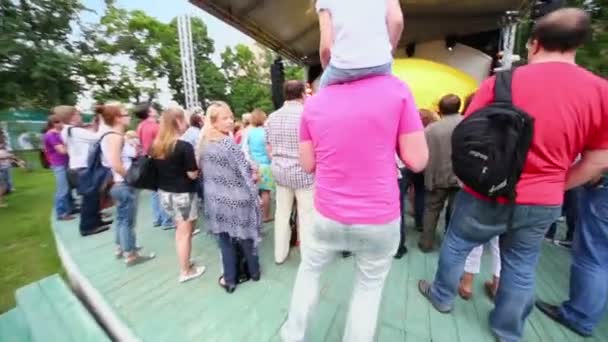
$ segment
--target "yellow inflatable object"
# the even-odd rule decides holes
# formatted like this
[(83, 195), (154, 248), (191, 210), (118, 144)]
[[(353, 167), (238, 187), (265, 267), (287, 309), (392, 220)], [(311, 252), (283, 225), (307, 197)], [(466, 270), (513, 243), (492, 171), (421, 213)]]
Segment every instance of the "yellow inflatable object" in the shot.
[(463, 102), (466, 97), (478, 88), (478, 81), (466, 73), (450, 66), (432, 61), (414, 58), (406, 58), (404, 59), (395, 59), (393, 63), (393, 74), (400, 79), (408, 84), (414, 96), (417, 106), (421, 109), (429, 109), (437, 111), (438, 102), (443, 96), (451, 93), (460, 96)]

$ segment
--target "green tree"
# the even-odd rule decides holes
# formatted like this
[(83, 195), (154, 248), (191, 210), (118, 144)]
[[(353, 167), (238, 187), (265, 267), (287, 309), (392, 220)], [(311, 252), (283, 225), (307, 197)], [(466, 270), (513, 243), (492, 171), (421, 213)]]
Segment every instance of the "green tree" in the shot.
[[(203, 105), (213, 100), (227, 100), (226, 93), (227, 82), (226, 78), (219, 67), (210, 59), (215, 50), (214, 46), (214, 42), (208, 35), (206, 24), (199, 18), (191, 18), (191, 28), (195, 66), (195, 70), (198, 86), (198, 96)], [(172, 36), (167, 36), (162, 45), (161, 55), (165, 63), (167, 69), (169, 82), (177, 101), (184, 104), (183, 84), (178, 35), (177, 26), (177, 21), (175, 18), (169, 25), (172, 32)]]
[(239, 44), (234, 47), (227, 47), (221, 55), (222, 61), (222, 70), (228, 82), (228, 101), (231, 106), (234, 113), (239, 117), (244, 113), (249, 112), (257, 107), (268, 112), (273, 110), (270, 87), (269, 69), (264, 66), (264, 55), (260, 56), (255, 54), (247, 45)]
[(593, 32), (590, 41), (577, 52), (577, 63), (597, 74), (608, 79), (608, 0), (569, 0), (569, 5), (584, 8), (591, 14)]
[[(107, 8), (98, 25), (87, 32), (88, 37), (83, 45), (83, 51), (87, 51), (96, 58), (85, 59), (83, 70), (92, 72), (86, 81), (93, 86), (96, 99), (110, 96), (125, 97), (131, 100), (152, 99), (158, 92), (158, 85), (161, 79), (166, 77), (175, 100), (183, 104), (184, 100), (181, 61), (176, 18), (169, 23), (164, 23), (139, 10), (129, 11), (116, 7), (114, 1), (106, 1)], [(211, 100), (226, 100), (226, 79), (218, 67), (212, 62), (211, 57), (214, 51), (214, 42), (208, 35), (206, 24), (199, 18), (191, 18), (191, 27), (199, 99), (203, 104)], [(112, 78), (110, 71), (119, 67), (114, 63), (106, 62), (114, 56), (121, 56), (131, 61), (134, 67), (129, 69), (121, 69), (121, 76)], [(106, 56), (106, 61), (100, 61), (99, 55)], [(125, 80), (131, 80), (127, 84), (123, 84)], [(149, 86), (142, 88), (142, 83)]]
[[(573, 7), (583, 8), (590, 14), (592, 22), (592, 35), (590, 40), (582, 47), (577, 50), (577, 63), (598, 75), (608, 78), (608, 46), (608, 0), (568, 0), (567, 5)], [(525, 46), (531, 30), (532, 24), (530, 17), (530, 13), (527, 13), (522, 20), (522, 22), (519, 26), (517, 44), (517, 51), (525, 61), (527, 52)]]
[(0, 109), (26, 107), (35, 107), (48, 108), (59, 104), (74, 103), (81, 88), (78, 80), (77, 57), (74, 53), (74, 48), (69, 36), (80, 12), (84, 8), (79, 0), (0, 0), (0, 36), (2, 40), (0, 47), (0, 78), (3, 82), (0, 86)]

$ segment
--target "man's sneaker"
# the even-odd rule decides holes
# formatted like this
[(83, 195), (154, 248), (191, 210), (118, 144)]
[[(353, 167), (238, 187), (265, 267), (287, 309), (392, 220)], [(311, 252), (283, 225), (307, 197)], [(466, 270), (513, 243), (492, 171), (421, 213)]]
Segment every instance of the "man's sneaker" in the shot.
[(560, 324), (574, 332), (582, 337), (588, 337), (592, 336), (590, 333), (584, 332), (571, 325), (571, 323), (564, 319), (559, 310), (559, 306), (553, 305), (540, 300), (537, 300), (535, 304), (538, 309), (547, 316), (556, 322)]

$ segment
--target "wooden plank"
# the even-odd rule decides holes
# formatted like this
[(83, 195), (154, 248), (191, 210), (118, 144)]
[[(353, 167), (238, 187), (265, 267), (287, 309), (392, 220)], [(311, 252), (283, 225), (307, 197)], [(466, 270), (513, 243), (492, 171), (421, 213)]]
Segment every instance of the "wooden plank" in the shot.
[(377, 342), (400, 342), (405, 340), (405, 333), (403, 330), (395, 328), (391, 326), (383, 325), (379, 325), (377, 333)]
[(343, 337), (346, 324), (347, 315), (348, 303), (338, 306), (336, 315), (330, 328), (325, 340), (327, 342), (341, 341)]
[(22, 311), (29, 326), (33, 341), (72, 341), (69, 331), (70, 327), (61, 319), (57, 316), (55, 310), (42, 291), (38, 283), (33, 283), (21, 288), (16, 291), (16, 298), (18, 306)]
[(24, 317), (22, 313), (19, 308), (15, 308), (1, 315), (0, 316), (0, 341), (5, 342), (30, 342), (31, 340), (30, 332)]
[(54, 275), (44, 279), (39, 282), (39, 286), (47, 301), (51, 303), (57, 317), (62, 320), (69, 329), (69, 333), (74, 341), (111, 341), (105, 333), (86, 309), (58, 275)]
[[(201, 278), (185, 284), (177, 284), (177, 259), (175, 254), (174, 231), (163, 231), (150, 226), (150, 207), (144, 195), (140, 200), (137, 231), (139, 244), (158, 253), (157, 260), (129, 269), (112, 257), (114, 232), (110, 232), (89, 238), (79, 237), (74, 221), (55, 223), (54, 228), (61, 231), (61, 239), (76, 261), (81, 270), (99, 291), (115, 312), (143, 341), (184, 340), (227, 341), (241, 340), (264, 341), (280, 341), (279, 330), (286, 317), (294, 281), (300, 259), (298, 249), (293, 249), (287, 262), (281, 266), (274, 265), (272, 225), (266, 225), (264, 239), (260, 247), (260, 260), (263, 276), (259, 283), (250, 282), (240, 286), (234, 294), (229, 295), (216, 285), (219, 272), (219, 251), (213, 238), (203, 233), (193, 240), (193, 257), (207, 266), (207, 273)], [(475, 295), (470, 303), (457, 299), (453, 314), (440, 316), (418, 292), (416, 283), (420, 279), (432, 280), (437, 266), (437, 254), (423, 254), (417, 249), (418, 233), (410, 229), (407, 236), (408, 254), (401, 260), (395, 260), (387, 280), (380, 311), (377, 334), (379, 341), (400, 339), (411, 341), (442, 341), (452, 334), (450, 341), (493, 341), (488, 324), (488, 315), (493, 306), (484, 296), (482, 283), (489, 278), (489, 263), (485, 262), (481, 273), (475, 281)], [(315, 341), (341, 341), (353, 284), (354, 258), (338, 258), (321, 277), (319, 306), (313, 315), (315, 320), (309, 329)], [(569, 262), (568, 250), (547, 245), (543, 247), (538, 276), (538, 292), (540, 299), (563, 300), (567, 295)], [(553, 341), (572, 337), (556, 324), (534, 309), (526, 326), (524, 341)], [(608, 316), (598, 327), (596, 341), (608, 341)], [(408, 226), (413, 227), (412, 219), (407, 217)], [(205, 228), (201, 219), (198, 226)], [(438, 231), (444, 226), (440, 221)]]
[(406, 333), (425, 338), (430, 340), (430, 328), (429, 313), (431, 309), (431, 304), (418, 292), (418, 281), (422, 279), (433, 280), (427, 278), (425, 256), (417, 247), (412, 247), (415, 245), (414, 238), (417, 242), (417, 237), (409, 238), (408, 277), (406, 285), (407, 289), (406, 298), (406, 312), (404, 325)]
[(389, 274), (386, 280), (383, 294), (383, 298), (379, 314), (379, 325), (381, 324), (389, 326), (399, 330), (405, 329), (406, 303), (406, 297), (407, 291), (406, 287), (407, 271), (407, 263), (408, 255), (406, 255), (400, 260), (394, 260)]
[(320, 301), (312, 314), (308, 329), (306, 336), (306, 340), (313, 341), (325, 341), (336, 317), (340, 305), (330, 300)]
[[(443, 342), (454, 341), (455, 337), (459, 336), (457, 327), (453, 313), (445, 314), (439, 312), (432, 307), (429, 312), (429, 317), (431, 333), (431, 339), (435, 342)], [(438, 253), (436, 252), (426, 254), (426, 269), (427, 279), (433, 279), (436, 269), (438, 261)]]

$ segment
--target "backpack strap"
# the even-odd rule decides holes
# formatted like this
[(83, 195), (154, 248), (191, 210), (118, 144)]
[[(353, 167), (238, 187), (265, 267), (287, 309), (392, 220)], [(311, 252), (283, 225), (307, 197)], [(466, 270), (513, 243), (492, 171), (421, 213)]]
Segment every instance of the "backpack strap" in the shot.
[(512, 78), (514, 70), (503, 71), (496, 74), (495, 87), (495, 102), (505, 103), (512, 104)]

